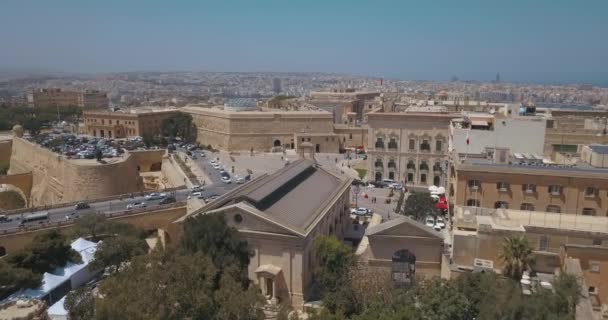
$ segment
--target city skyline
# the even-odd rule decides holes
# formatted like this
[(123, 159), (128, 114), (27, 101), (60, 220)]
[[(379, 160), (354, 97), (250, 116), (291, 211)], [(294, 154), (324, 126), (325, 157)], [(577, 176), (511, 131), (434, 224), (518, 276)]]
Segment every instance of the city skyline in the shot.
[(460, 2), (458, 7), (446, 2), (429, 4), (384, 2), (371, 4), (348, 4), (344, 2), (294, 4), (266, 1), (254, 4), (238, 1), (226, 3), (205, 3), (181, 2), (170, 6), (154, 3), (124, 4), (117, 2), (84, 5), (71, 1), (58, 1), (51, 7), (13, 2), (2, 4), (0, 19), (12, 28), (2, 28), (1, 34), (6, 41), (4, 49), (0, 54), (0, 70), (41, 70), (57, 72), (97, 73), (138, 71), (299, 72), (306, 71), (336, 73), (411, 80), (447, 80), (454, 76), (467, 80), (490, 81), (500, 72), (502, 82), (568, 83), (586, 83), (608, 86), (608, 68), (602, 61), (602, 52), (608, 51), (608, 43), (588, 39), (600, 39), (608, 28), (598, 13), (607, 9), (603, 1), (590, 1), (583, 6), (562, 2), (539, 1), (532, 4), (523, 3), (491, 4), (475, 1)]

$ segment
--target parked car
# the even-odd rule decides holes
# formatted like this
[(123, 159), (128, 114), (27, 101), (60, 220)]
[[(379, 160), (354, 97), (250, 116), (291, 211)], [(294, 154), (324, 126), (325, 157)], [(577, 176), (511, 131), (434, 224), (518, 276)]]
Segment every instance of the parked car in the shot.
[(236, 178), (236, 183), (238, 184), (242, 184), (246, 182), (246, 179), (243, 177), (240, 177)]
[(193, 192), (199, 192), (204, 190), (204, 187), (200, 185), (196, 185), (192, 187), (191, 190)]
[(173, 203), (177, 202), (176, 201), (175, 197), (171, 196), (167, 197), (166, 197), (159, 202), (160, 206), (161, 205)]
[(126, 205), (128, 210), (135, 209), (144, 208), (146, 207), (146, 203), (144, 202), (137, 202), (135, 203)]
[(82, 202), (80, 203), (79, 203), (74, 206), (74, 210), (78, 210), (89, 209), (90, 207), (91, 206), (87, 203)]
[(443, 217), (438, 216), (436, 219), (435, 224), (437, 227), (438, 225), (440, 229), (442, 229), (446, 227), (445, 219), (444, 221)]
[(5, 215), (0, 215), (0, 223), (5, 222), (9, 222), (10, 220), (11, 219), (7, 216)]
[(371, 215), (371, 211), (369, 209), (362, 207), (358, 207), (360, 208), (352, 209), (351, 210), (351, 214), (353, 214), (359, 216), (366, 216)]
[(398, 191), (402, 190), (403, 186), (401, 183), (393, 182), (395, 183), (392, 183), (388, 185), (390, 189), (391, 188), (395, 190), (399, 190)]
[(222, 176), (221, 181), (224, 183), (230, 184), (232, 181), (232, 179), (228, 176)]
[(216, 163), (214, 163), (213, 165), (212, 163), (212, 167), (217, 170), (221, 169), (221, 167)]
[(433, 228), (435, 224), (435, 218), (431, 216), (427, 216), (425, 220), (425, 225), (429, 227)]

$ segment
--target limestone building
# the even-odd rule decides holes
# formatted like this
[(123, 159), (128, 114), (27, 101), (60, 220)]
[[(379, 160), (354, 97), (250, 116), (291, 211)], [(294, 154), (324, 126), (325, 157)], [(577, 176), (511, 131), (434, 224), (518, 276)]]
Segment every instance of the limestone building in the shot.
[[(269, 151), (273, 150), (278, 151), (286, 149), (296, 149), (296, 134), (307, 135), (307, 139), (313, 135), (324, 135), (323, 140), (333, 134), (333, 119), (331, 113), (316, 109), (285, 111), (279, 111), (275, 109), (259, 109), (239, 111), (233, 106), (227, 108), (223, 106), (208, 107), (194, 106), (187, 106), (179, 110), (192, 115), (194, 123), (198, 130), (197, 141), (204, 145), (210, 145), (215, 148), (230, 151)], [(327, 148), (319, 144), (319, 150)], [(337, 138), (333, 141), (326, 142), (337, 142)]]
[(450, 121), (460, 115), (442, 111), (431, 110), (430, 112), (414, 109), (406, 112), (372, 112), (367, 114), (368, 122), (368, 157), (369, 168), (368, 179), (378, 181), (385, 179), (391, 179), (410, 184), (426, 186), (432, 185), (445, 186), (448, 154), (448, 141)]
[(109, 99), (107, 93), (96, 90), (74, 91), (64, 90), (57, 88), (44, 88), (33, 91), (28, 97), (29, 106), (37, 108), (62, 107), (73, 106), (91, 108), (109, 108)]
[(606, 304), (608, 293), (607, 283), (608, 275), (606, 271), (608, 255), (608, 217), (573, 215), (548, 212), (535, 212), (507, 209), (492, 209), (456, 206), (454, 210), (453, 229), (452, 263), (450, 267), (452, 273), (490, 271), (501, 272), (503, 262), (498, 255), (505, 238), (511, 236), (523, 236), (531, 246), (535, 259), (532, 269), (538, 273), (553, 275), (564, 269), (565, 258), (574, 258), (579, 259), (585, 282), (596, 307)]
[(549, 118), (547, 126), (545, 141), (545, 155), (555, 156), (556, 153), (579, 153), (581, 145), (594, 144), (608, 144), (608, 111), (595, 110), (591, 111), (571, 110), (566, 109), (562, 110), (546, 110)]
[(137, 108), (115, 111), (109, 110), (90, 110), (84, 111), (83, 115), (86, 134), (93, 137), (120, 138), (149, 135), (156, 135), (161, 133), (161, 124), (163, 120), (178, 114), (178, 109), (170, 108), (141, 107)]
[(334, 122), (342, 124), (346, 122), (348, 113), (352, 113), (356, 114), (357, 119), (362, 119), (367, 105), (371, 110), (371, 106), (376, 104), (374, 102), (377, 97), (380, 97), (380, 92), (366, 91), (357, 91), (356, 89), (348, 88), (343, 88), (339, 89), (334, 89), (326, 91), (314, 91), (310, 92), (307, 102), (331, 113), (334, 115)]
[(368, 243), (367, 248), (360, 254), (360, 261), (372, 268), (381, 269), (392, 274), (392, 279), (398, 284), (409, 284), (417, 277), (426, 277), (441, 276), (442, 264), (442, 256), (444, 252), (444, 240), (441, 234), (415, 220), (405, 217), (400, 217), (377, 225), (369, 227), (365, 232)]
[(218, 213), (224, 215), (229, 226), (236, 228), (248, 243), (251, 250), (254, 254), (249, 264), (249, 276), (259, 287), (270, 303), (286, 303), (297, 308), (302, 306), (304, 302), (312, 298), (312, 275), (315, 264), (313, 249), (313, 240), (319, 235), (334, 235), (341, 240), (350, 223), (350, 180), (336, 176), (320, 167), (313, 160), (303, 159), (294, 162), (272, 174), (262, 176), (233, 190), (192, 214), (207, 214)]
[[(608, 216), (608, 168), (594, 166), (590, 163), (580, 160), (563, 164), (554, 162), (532, 155), (510, 154), (506, 152), (500, 152), (490, 157), (456, 156), (450, 169), (449, 200), (453, 205), (489, 208), (507, 208), (531, 211), (543, 211), (581, 215)], [(595, 159), (599, 158), (601, 154), (595, 153)], [(595, 148), (604, 152), (605, 148)]]

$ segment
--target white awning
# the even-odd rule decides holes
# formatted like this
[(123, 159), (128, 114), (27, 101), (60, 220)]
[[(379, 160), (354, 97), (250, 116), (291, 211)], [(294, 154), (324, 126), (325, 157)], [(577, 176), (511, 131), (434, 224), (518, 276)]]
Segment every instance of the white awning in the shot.
[(255, 273), (266, 273), (271, 274), (274, 276), (278, 275), (282, 270), (281, 268), (275, 265), (269, 264), (259, 266), (256, 270)]

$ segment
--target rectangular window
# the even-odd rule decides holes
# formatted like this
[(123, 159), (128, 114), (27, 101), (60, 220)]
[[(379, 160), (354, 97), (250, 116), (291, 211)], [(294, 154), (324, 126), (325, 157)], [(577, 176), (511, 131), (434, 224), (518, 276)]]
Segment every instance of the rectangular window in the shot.
[(589, 261), (589, 268), (590, 272), (599, 273), (600, 271), (600, 264), (597, 262), (593, 261)]
[(441, 152), (442, 150), (442, 142), (441, 140), (437, 140), (436, 143), (436, 150), (437, 152)]
[(548, 192), (552, 195), (557, 196), (561, 195), (562, 187), (558, 185), (550, 185), (548, 188)]
[(469, 180), (468, 183), (469, 187), (474, 190), (479, 189), (481, 184), (479, 180)]
[(596, 287), (594, 286), (589, 286), (588, 289), (589, 294), (592, 295), (596, 295), (598, 294), (597, 291)]
[(426, 174), (421, 174), (420, 178), (420, 182), (422, 183), (426, 183), (427, 179), (427, 178)]
[(542, 251), (547, 251), (549, 242), (549, 240), (547, 236), (541, 236), (539, 240), (539, 250)]
[(531, 194), (535, 193), (535, 185), (533, 184), (523, 184), (522, 186), (522, 190), (527, 194)]
[(594, 197), (598, 195), (599, 191), (597, 188), (593, 187), (587, 187), (585, 190), (585, 197)]
[(415, 141), (414, 139), (410, 139), (409, 142), (409, 150), (415, 150)]
[(505, 182), (498, 182), (497, 185), (497, 190), (503, 192), (505, 192), (509, 190), (509, 183)]

